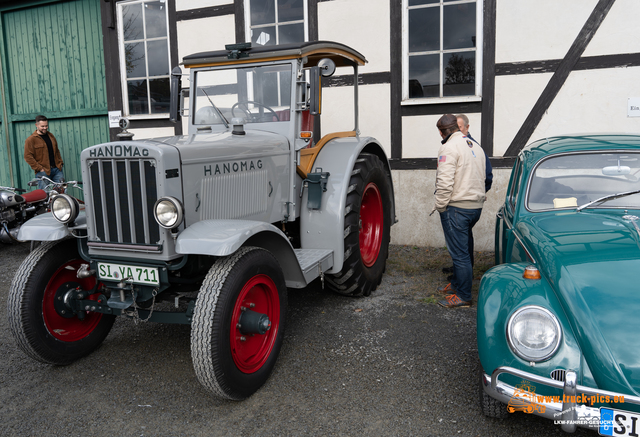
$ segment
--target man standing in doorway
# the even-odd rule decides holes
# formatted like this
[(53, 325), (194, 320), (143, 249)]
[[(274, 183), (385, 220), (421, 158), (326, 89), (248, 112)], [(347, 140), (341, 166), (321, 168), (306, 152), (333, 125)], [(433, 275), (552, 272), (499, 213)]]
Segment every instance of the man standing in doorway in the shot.
[[(65, 179), (62, 171), (63, 163), (56, 139), (48, 130), (48, 119), (43, 115), (38, 115), (35, 120), (36, 129), (32, 135), (28, 137), (25, 142), (24, 159), (34, 171), (36, 177), (46, 176), (55, 182), (61, 182)], [(48, 185), (47, 181), (38, 180), (38, 188), (42, 189)]]
[(443, 140), (439, 150), (434, 210), (439, 211), (446, 243), (454, 264), (454, 277), (448, 286), (439, 290), (447, 295), (446, 299), (438, 303), (442, 306), (449, 308), (470, 306), (472, 300), (471, 291), (473, 272), (469, 250), (469, 236), (480, 217), (485, 198), (486, 158), (479, 144), (465, 136), (459, 129), (456, 116), (447, 113), (438, 120), (437, 127)]

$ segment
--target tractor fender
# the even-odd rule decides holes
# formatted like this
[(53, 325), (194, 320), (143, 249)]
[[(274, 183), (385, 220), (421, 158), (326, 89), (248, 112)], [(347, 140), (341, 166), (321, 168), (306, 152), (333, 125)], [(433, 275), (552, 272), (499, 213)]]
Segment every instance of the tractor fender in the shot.
[(282, 268), (287, 286), (293, 288), (301, 288), (307, 285), (293, 248), (284, 233), (270, 223), (246, 220), (219, 220), (213, 219), (196, 222), (180, 233), (176, 239), (175, 253), (186, 255), (191, 254), (218, 256), (229, 256), (243, 246), (252, 246), (264, 248), (274, 255)]
[(326, 190), (323, 194), (320, 209), (310, 210), (307, 206), (307, 198), (308, 190), (303, 188), (300, 208), (301, 248), (328, 249), (333, 251), (334, 261), (333, 267), (326, 272), (331, 274), (340, 272), (344, 262), (344, 226), (346, 199), (352, 170), (358, 157), (361, 152), (371, 153), (378, 156), (384, 164), (388, 174), (391, 188), (391, 198), (392, 204), (387, 206), (391, 209), (391, 224), (395, 223), (395, 208), (392, 182), (389, 162), (383, 149), (375, 139), (370, 137), (348, 137), (334, 139), (325, 144), (319, 153), (313, 165), (313, 172), (329, 172)]
[(18, 240), (23, 241), (56, 241), (72, 235), (72, 229), (77, 228), (86, 228), (86, 216), (84, 210), (80, 210), (72, 228), (65, 224), (59, 222), (53, 217), (52, 213), (46, 213), (33, 217), (22, 225), (18, 233)]

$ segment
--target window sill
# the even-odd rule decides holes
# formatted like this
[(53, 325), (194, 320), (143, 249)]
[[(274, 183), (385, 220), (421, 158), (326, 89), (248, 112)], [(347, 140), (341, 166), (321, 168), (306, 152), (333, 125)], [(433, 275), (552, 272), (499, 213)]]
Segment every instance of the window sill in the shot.
[(171, 114), (167, 113), (165, 114), (146, 114), (126, 115), (122, 114), (122, 118), (126, 118), (129, 120), (139, 120), (160, 119), (169, 119)]
[(401, 101), (401, 106), (418, 105), (430, 105), (439, 104), (454, 103), (477, 102), (482, 101), (482, 96), (468, 96), (466, 97), (456, 97), (434, 98), (419, 98), (409, 99)]

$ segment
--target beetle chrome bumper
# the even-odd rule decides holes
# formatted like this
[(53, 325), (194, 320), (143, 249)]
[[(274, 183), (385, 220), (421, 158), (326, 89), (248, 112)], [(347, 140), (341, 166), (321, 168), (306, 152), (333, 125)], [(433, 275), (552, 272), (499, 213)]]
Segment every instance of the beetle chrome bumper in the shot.
[(491, 397), (506, 404), (519, 392), (516, 388), (497, 380), (499, 375), (505, 373), (534, 383), (556, 388), (563, 390), (562, 402), (553, 402), (550, 397), (536, 396), (535, 401), (519, 398), (520, 401), (534, 405), (540, 405), (545, 408), (535, 408), (533, 414), (547, 418), (561, 424), (561, 428), (567, 432), (574, 432), (578, 426), (597, 430), (600, 422), (600, 408), (590, 407), (577, 402), (584, 397), (598, 396), (614, 398), (624, 396), (624, 402), (633, 404), (640, 405), (640, 397), (621, 394), (589, 387), (577, 385), (577, 374), (573, 371), (567, 371), (565, 381), (560, 381), (549, 378), (543, 377), (510, 367), (499, 367), (493, 371), (491, 376), (483, 373), (482, 382), (485, 393)]

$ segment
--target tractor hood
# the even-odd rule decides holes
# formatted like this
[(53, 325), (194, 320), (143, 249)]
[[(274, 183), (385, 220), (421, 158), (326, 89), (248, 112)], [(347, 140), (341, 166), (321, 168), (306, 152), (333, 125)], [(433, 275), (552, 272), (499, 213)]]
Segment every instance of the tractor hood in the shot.
[(212, 158), (216, 160), (237, 159), (245, 159), (254, 156), (268, 154), (270, 149), (275, 153), (289, 150), (289, 144), (287, 138), (281, 135), (264, 131), (246, 130), (245, 135), (235, 135), (230, 132), (223, 132), (207, 134), (176, 136), (153, 139), (159, 142), (177, 147), (183, 164), (191, 164), (211, 161)]
[(611, 391), (637, 395), (640, 391), (640, 306), (640, 287), (637, 280), (640, 269), (640, 234), (631, 221), (623, 219), (624, 212), (587, 210), (582, 212), (563, 212), (551, 215), (546, 214), (534, 215), (519, 224), (518, 229), (528, 240), (536, 243), (529, 246), (539, 264), (543, 276), (547, 278), (562, 304), (586, 360), (599, 387)]

